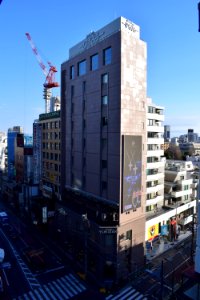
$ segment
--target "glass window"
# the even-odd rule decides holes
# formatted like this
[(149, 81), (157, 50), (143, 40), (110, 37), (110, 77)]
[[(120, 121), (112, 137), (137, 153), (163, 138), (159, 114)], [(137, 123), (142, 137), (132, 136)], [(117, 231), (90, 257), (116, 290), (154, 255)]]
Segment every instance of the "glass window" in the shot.
[(102, 103), (103, 105), (107, 105), (108, 103), (108, 96), (106, 95), (104, 96), (102, 96)]
[(107, 146), (107, 139), (106, 138), (102, 138), (102, 149), (105, 149)]
[(102, 125), (105, 126), (108, 124), (108, 118), (106, 117), (102, 117)]
[(90, 57), (90, 70), (97, 70), (98, 68), (98, 63), (99, 65), (98, 60), (99, 62), (98, 54), (96, 54)]
[(86, 74), (86, 60), (84, 60), (78, 63), (78, 75), (80, 76)]
[(107, 182), (106, 181), (102, 181), (102, 190), (106, 190), (107, 188)]
[(102, 84), (107, 84), (108, 82), (108, 74), (106, 73), (102, 75)]
[(70, 79), (74, 79), (75, 75), (75, 70), (73, 65), (71, 66), (70, 67)]
[(112, 51), (111, 47), (104, 49), (103, 52), (103, 64), (106, 65), (110, 64), (112, 59)]
[(132, 230), (130, 230), (126, 232), (126, 239), (131, 240), (132, 240)]
[(107, 160), (102, 160), (102, 168), (107, 168)]

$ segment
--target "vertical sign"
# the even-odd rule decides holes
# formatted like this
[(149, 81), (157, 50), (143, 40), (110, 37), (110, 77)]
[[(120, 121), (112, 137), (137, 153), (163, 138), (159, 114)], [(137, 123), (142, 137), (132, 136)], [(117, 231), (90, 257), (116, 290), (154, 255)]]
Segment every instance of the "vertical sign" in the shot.
[(43, 207), (42, 210), (42, 221), (43, 223), (47, 223), (47, 207)]
[(122, 142), (122, 212), (130, 210), (135, 210), (141, 206), (141, 193), (142, 195), (141, 186), (142, 164), (142, 136), (136, 136), (124, 135)]

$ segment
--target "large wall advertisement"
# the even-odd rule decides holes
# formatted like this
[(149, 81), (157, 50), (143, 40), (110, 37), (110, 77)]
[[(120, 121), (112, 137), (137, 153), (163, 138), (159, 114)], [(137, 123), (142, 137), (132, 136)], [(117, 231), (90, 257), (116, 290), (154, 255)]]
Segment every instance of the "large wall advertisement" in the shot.
[(123, 135), (122, 138), (122, 212), (130, 210), (135, 210), (139, 207), (141, 207), (141, 197), (142, 193), (141, 188), (142, 163), (142, 136), (137, 136)]

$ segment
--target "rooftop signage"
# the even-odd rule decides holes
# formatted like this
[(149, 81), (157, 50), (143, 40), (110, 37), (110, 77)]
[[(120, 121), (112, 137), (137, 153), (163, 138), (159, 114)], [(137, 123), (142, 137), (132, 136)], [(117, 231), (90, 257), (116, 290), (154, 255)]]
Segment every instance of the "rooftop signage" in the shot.
[(71, 58), (92, 47), (101, 41), (115, 33), (119, 31), (125, 31), (129, 32), (129, 34), (136, 38), (140, 37), (140, 27), (129, 20), (123, 17), (119, 17), (119, 18), (110, 23), (101, 29), (95, 32), (94, 31), (87, 35), (85, 39), (73, 47), (69, 49), (69, 58)]
[(41, 114), (39, 115), (39, 119), (40, 121), (48, 119), (57, 118), (61, 117), (60, 116), (60, 109), (59, 111), (55, 111), (48, 113)]

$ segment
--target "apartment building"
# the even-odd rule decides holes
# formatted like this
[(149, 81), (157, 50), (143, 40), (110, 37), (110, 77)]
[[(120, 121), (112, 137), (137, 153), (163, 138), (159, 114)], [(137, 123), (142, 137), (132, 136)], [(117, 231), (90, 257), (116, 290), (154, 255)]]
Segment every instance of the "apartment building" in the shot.
[(146, 127), (146, 43), (140, 39), (140, 28), (129, 20), (120, 17), (99, 30), (91, 33), (82, 41), (69, 50), (69, 59), (61, 65), (61, 94), (62, 152), (61, 180), (62, 199), (66, 206), (66, 241), (76, 264), (82, 266), (85, 276), (92, 275), (103, 284), (107, 281), (116, 282), (126, 278), (144, 263), (145, 221), (146, 199), (146, 142), (147, 138)]
[(165, 166), (164, 151), (162, 148), (164, 141), (163, 135), (164, 131), (163, 123), (164, 119), (164, 108), (156, 105), (152, 103), (151, 99), (148, 99), (147, 124), (147, 171), (146, 186), (147, 190), (146, 191), (147, 195), (146, 200), (146, 207), (147, 217), (149, 212), (153, 212), (154, 213), (158, 211), (162, 208), (164, 199), (164, 168)]
[(167, 160), (165, 167), (165, 204), (167, 207), (176, 208), (179, 218), (178, 223), (183, 226), (187, 225), (188, 223), (192, 222), (193, 215), (196, 211), (197, 198), (198, 186), (198, 180), (197, 180), (193, 163), (190, 161), (179, 161)]
[(170, 160), (166, 160), (165, 167), (164, 195), (164, 200), (162, 209), (153, 217), (151, 218), (147, 218), (146, 225), (146, 240), (150, 240), (154, 238), (159, 235), (164, 235), (171, 239), (171, 234), (170, 227), (172, 221), (175, 226), (180, 226), (180, 229), (185, 230), (193, 220), (193, 216), (196, 212), (196, 208), (198, 196), (198, 185), (199, 181), (196, 175), (196, 172), (192, 162)]

